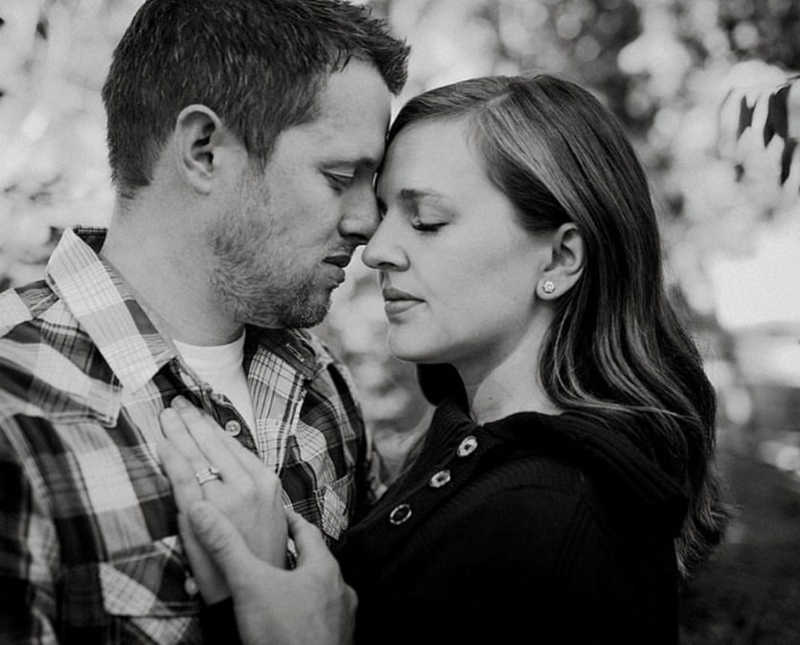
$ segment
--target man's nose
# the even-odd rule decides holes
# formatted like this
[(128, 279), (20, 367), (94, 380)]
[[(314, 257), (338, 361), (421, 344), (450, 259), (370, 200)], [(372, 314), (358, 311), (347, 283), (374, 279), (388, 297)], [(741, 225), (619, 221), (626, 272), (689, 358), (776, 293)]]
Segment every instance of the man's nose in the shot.
[(354, 195), (344, 206), (345, 210), (340, 223), (340, 231), (343, 237), (355, 238), (358, 244), (366, 244), (374, 233), (380, 221), (376, 198), (373, 188), (370, 186)]

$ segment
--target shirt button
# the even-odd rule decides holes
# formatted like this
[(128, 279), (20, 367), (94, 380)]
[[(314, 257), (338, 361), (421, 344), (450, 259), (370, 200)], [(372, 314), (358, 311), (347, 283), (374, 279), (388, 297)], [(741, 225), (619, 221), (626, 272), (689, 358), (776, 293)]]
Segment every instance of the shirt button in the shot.
[(412, 513), (411, 507), (408, 504), (404, 503), (395, 507), (391, 512), (389, 516), (390, 522), (394, 525), (399, 525), (404, 523), (411, 517)]
[(241, 431), (241, 425), (237, 420), (231, 419), (225, 423), (224, 430), (229, 436), (235, 437), (239, 435)]
[(191, 597), (197, 596), (199, 590), (198, 586), (194, 578), (190, 574), (186, 578), (184, 585), (185, 592)]
[(476, 449), (478, 445), (477, 439), (473, 435), (469, 435), (463, 439), (458, 447), (457, 452), (458, 457), (464, 457), (468, 456), (473, 453)]
[(441, 470), (433, 475), (429, 481), (429, 485), (433, 488), (440, 488), (445, 485), (451, 481), (451, 475), (449, 470)]

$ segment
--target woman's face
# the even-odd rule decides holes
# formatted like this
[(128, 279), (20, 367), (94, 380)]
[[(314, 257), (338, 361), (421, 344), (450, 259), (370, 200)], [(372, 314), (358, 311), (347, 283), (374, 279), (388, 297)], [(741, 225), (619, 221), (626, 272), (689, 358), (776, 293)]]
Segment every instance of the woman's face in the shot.
[(523, 338), (529, 338), (537, 318), (535, 288), (541, 272), (551, 259), (551, 248), (545, 236), (532, 235), (520, 226), (511, 203), (486, 175), (477, 149), (467, 139), (467, 124), (461, 121), (440, 120), (416, 123), (401, 132), (389, 147), (377, 186), (382, 221), (363, 254), (365, 264), (379, 270), (389, 328), (388, 337), (390, 350), (400, 359), (428, 363), (449, 362), (460, 368), (471, 364), (502, 359), (519, 346)]

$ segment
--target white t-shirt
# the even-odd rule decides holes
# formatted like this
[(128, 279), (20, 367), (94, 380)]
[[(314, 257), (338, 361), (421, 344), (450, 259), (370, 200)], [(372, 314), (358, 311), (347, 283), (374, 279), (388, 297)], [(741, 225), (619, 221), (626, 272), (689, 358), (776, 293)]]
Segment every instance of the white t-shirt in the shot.
[(255, 428), (255, 417), (251, 398), (243, 366), (243, 358), (245, 337), (244, 332), (239, 338), (231, 343), (215, 346), (200, 346), (188, 344), (174, 340), (174, 344), (185, 361), (200, 378), (211, 386), (214, 391), (225, 394), (242, 417), (251, 428)]

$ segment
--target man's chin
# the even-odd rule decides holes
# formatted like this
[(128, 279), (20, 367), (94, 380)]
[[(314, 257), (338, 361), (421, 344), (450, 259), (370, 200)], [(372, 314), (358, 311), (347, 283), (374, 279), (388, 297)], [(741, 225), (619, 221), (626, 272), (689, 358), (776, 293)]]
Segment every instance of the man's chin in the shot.
[(287, 328), (308, 328), (320, 324), (328, 313), (330, 306), (330, 297), (323, 302), (303, 302), (297, 301), (279, 311), (275, 310), (255, 312), (242, 321), (247, 324), (260, 327), (276, 329)]

